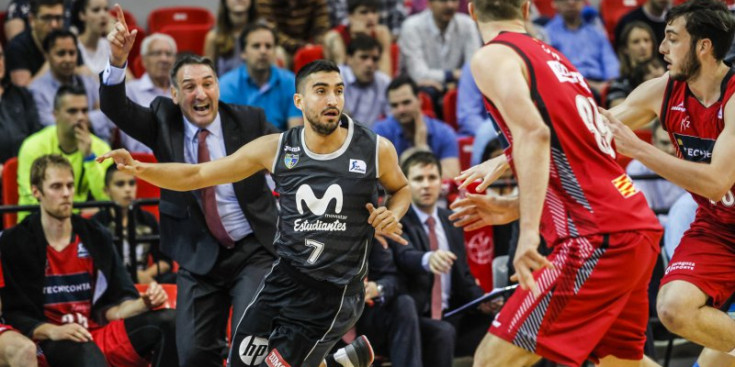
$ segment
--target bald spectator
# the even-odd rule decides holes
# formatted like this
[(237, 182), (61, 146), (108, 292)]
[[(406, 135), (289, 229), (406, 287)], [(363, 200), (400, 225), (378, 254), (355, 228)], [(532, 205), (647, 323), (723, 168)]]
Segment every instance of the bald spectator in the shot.
[[(153, 33), (142, 40), (141, 47), (142, 62), (145, 72), (139, 79), (126, 83), (127, 97), (134, 102), (147, 108), (156, 97), (171, 97), (171, 84), (170, 73), (176, 57), (177, 49), (175, 40), (170, 35), (159, 33)], [(120, 130), (120, 141), (123, 147), (132, 152), (152, 153), (151, 149)]]

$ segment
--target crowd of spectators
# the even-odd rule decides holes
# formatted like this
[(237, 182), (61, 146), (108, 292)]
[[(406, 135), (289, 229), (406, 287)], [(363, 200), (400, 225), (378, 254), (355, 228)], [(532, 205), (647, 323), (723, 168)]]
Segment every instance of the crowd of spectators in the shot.
[[(414, 197), (413, 207), (402, 223), (411, 245), (374, 248), (366, 288), (368, 306), (357, 328), (375, 341), (376, 351), (400, 366), (449, 366), (453, 357), (466, 354), (478, 340), (457, 339), (475, 335), (476, 328), (484, 328), (497, 307), (485, 303), (464, 318), (444, 320), (442, 313), (482, 294), (468, 269), (463, 232), (450, 226), (440, 200), (461, 170), (498, 154), (505, 144), (485, 108), (485, 101), (470, 73), (469, 60), (482, 45), (478, 29), (466, 10), (466, 1), (448, 0), (401, 1), (397, 0), (220, 0), (212, 29), (205, 34), (201, 54), (210, 60), (216, 87), (206, 95), (227, 115), (231, 104), (262, 108), (252, 115), (264, 119), (257, 131), (276, 132), (303, 125), (302, 113), (294, 104), (296, 60), (303, 49), (320, 48), (321, 56), (338, 62), (344, 83), (345, 113), (391, 141), (400, 157)], [(106, 36), (116, 22), (108, 0), (13, 0), (6, 11), (4, 44), (0, 51), (0, 165), (17, 156), (17, 204), (55, 205), (46, 191), (48, 180), (71, 179), (71, 187), (65, 195), (74, 202), (111, 200), (117, 206), (82, 212), (69, 221), (100, 245), (99, 251), (84, 238), (71, 238), (75, 253), (87, 251), (111, 273), (114, 296), (104, 304), (117, 310), (129, 299), (139, 299), (131, 278), (142, 284), (177, 283), (177, 270), (182, 255), (166, 249), (173, 245), (154, 240), (133, 244), (126, 242), (130, 230), (143, 237), (159, 236), (158, 218), (134, 205), (138, 180), (94, 159), (119, 146), (161, 160), (196, 162), (200, 136), (189, 116), (197, 108), (184, 86), (177, 84), (176, 62), (183, 57), (206, 69), (210, 64), (193, 55), (177, 52), (177, 40), (165, 33), (149, 33), (139, 45), (143, 75), (136, 80), (129, 69), (133, 60), (126, 60), (127, 70), (111, 65), (111, 45)], [(657, 49), (664, 35), (665, 15), (673, 0), (649, 0), (619, 18), (610, 39), (596, 7), (584, 0), (550, 0), (556, 14), (548, 18), (536, 12), (529, 24), (529, 34), (541, 38), (567, 56), (586, 80), (602, 107), (618, 105), (637, 85), (665, 73), (665, 64)], [(55, 319), (36, 307), (32, 318), (18, 316), (19, 308), (40, 302), (37, 295), (27, 295), (29, 304), (6, 301), (21, 291), (17, 264), (7, 265), (17, 244), (12, 242), (46, 217), (19, 211), (19, 228), (0, 240), (6, 287), (0, 294), (10, 322), (26, 336), (45, 341), (52, 362), (70, 353), (51, 341), (75, 339), (33, 324), (34, 320), (57, 325), (83, 324), (78, 320)], [(695, 206), (687, 193), (661, 178), (634, 180), (666, 226), (666, 252), (669, 257), (692, 218)], [(264, 242), (260, 221), (242, 214), (248, 200), (240, 198), (242, 187), (217, 192), (217, 209), (228, 211), (222, 224), (232, 237), (250, 241), (253, 232)], [(225, 284), (222, 269), (242, 271), (216, 254), (208, 262), (213, 268), (191, 270), (199, 254), (195, 248), (182, 266), (188, 296), (202, 283), (218, 292), (241, 291), (238, 284)], [(149, 318), (150, 303), (121, 315), (95, 314), (95, 334), (103, 325), (128, 318), (138, 319), (117, 326), (132, 332), (144, 322), (155, 322), (162, 337), (173, 324), (168, 313)], [(198, 229), (216, 236), (204, 217), (203, 199), (198, 193), (181, 203), (161, 202), (161, 211), (172, 212), (161, 224), (163, 233), (169, 220), (197, 217)], [(104, 104), (101, 88), (127, 95), (126, 109), (148, 114), (162, 125), (132, 130), (140, 141), (128, 134), (138, 121), (119, 122), (131, 116), (109, 113), (123, 106)], [(211, 132), (213, 159), (231, 151), (226, 134), (231, 132), (217, 115), (218, 130)], [(663, 151), (676, 154), (667, 134), (655, 120), (642, 134)], [(171, 353), (169, 344), (136, 338), (135, 350), (150, 355)], [(178, 359), (221, 358), (223, 350), (193, 350), (178, 354)], [(513, 224), (496, 237), (496, 248), (514, 248)], [(626, 167), (633, 179), (653, 173), (635, 160)], [(174, 117), (190, 125), (176, 130), (161, 122)], [(440, 309), (431, 304), (435, 284), (440, 284)], [(111, 235), (117, 234), (122, 254), (113, 254)], [(160, 304), (159, 289), (140, 298)], [(255, 137), (241, 130), (239, 144)], [(192, 330), (208, 321), (198, 319), (186, 327)], [(217, 335), (216, 348), (224, 348), (224, 335)], [(264, 182), (258, 181), (258, 192), (267, 192)], [(246, 223), (244, 233), (231, 229)], [(268, 214), (276, 205), (262, 204)], [(269, 248), (264, 245), (263, 258), (269, 259)], [(226, 305), (243, 298), (233, 295)], [(450, 266), (438, 267), (438, 258)], [(221, 330), (213, 327), (207, 338)], [(113, 86), (124, 81), (124, 90)], [(49, 169), (58, 175), (44, 175)]]

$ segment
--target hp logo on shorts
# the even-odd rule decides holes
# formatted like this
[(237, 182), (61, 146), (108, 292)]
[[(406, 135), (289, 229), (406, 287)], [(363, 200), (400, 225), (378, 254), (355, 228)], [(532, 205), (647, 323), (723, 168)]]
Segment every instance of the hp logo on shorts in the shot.
[(241, 341), (239, 348), (239, 355), (242, 362), (249, 367), (259, 366), (265, 358), (268, 351), (268, 340), (264, 338), (252, 336), (247, 336)]

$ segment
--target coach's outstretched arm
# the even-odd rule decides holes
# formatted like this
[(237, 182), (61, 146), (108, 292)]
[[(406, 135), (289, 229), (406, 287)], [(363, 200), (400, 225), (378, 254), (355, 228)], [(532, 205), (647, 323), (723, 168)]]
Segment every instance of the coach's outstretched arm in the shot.
[[(473, 57), (471, 65), (473, 75), (479, 88), (485, 96), (492, 100), (507, 123), (513, 138), (513, 156), (520, 194), (519, 200), (520, 212), (520, 232), (518, 246), (514, 261), (517, 272), (515, 276), (524, 289), (530, 289), (538, 295), (538, 289), (532, 275), (532, 271), (544, 267), (550, 267), (551, 263), (537, 251), (540, 240), (539, 230), (542, 211), (548, 184), (550, 157), (550, 132), (530, 97), (530, 92), (526, 67), (521, 57), (506, 45), (491, 44), (479, 50)], [(492, 70), (488, 70), (488, 66), (492, 66)]]
[(115, 161), (119, 170), (127, 172), (162, 188), (177, 191), (189, 191), (211, 186), (240, 181), (264, 169), (271, 171), (278, 144), (280, 134), (271, 134), (259, 138), (245, 145), (229, 156), (209, 162), (197, 164), (175, 163), (144, 163), (133, 159), (128, 150), (120, 149), (111, 151), (97, 158), (98, 163), (110, 158)]

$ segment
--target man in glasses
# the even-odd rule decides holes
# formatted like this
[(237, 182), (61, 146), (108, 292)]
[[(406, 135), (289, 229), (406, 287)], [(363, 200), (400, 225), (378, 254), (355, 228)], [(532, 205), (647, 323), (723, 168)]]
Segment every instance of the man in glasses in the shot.
[(161, 253), (158, 242), (139, 242), (132, 248), (128, 242), (129, 221), (134, 218), (136, 237), (158, 234), (158, 223), (155, 217), (147, 211), (139, 207), (131, 208), (131, 204), (137, 198), (137, 179), (129, 174), (118, 170), (114, 164), (106, 169), (105, 180), (105, 192), (119, 207), (119, 212), (108, 207), (97, 213), (92, 219), (97, 221), (114, 233), (116, 233), (117, 222), (114, 217), (119, 214), (121, 218), (122, 234), (123, 238), (122, 257), (123, 262), (130, 271), (133, 257), (135, 258), (135, 282), (142, 284), (149, 284), (154, 281), (161, 283), (175, 283), (175, 274), (171, 273), (172, 265), (171, 260)]
[(46, 69), (42, 43), (46, 36), (54, 30), (62, 29), (64, 25), (64, 9), (63, 0), (31, 0), (30, 5), (29, 23), (30, 27), (12, 39), (8, 45), (7, 52), (7, 65), (12, 83), (19, 86), (28, 86), (41, 70)]
[[(18, 173), (19, 205), (37, 204), (37, 200), (33, 195), (31, 188), (30, 179), (31, 164), (36, 158), (48, 154), (59, 154), (69, 160), (73, 168), (75, 189), (73, 198), (73, 202), (84, 202), (91, 195), (97, 200), (104, 200), (108, 198), (104, 191), (104, 175), (109, 163), (97, 164), (94, 159), (110, 150), (109, 145), (94, 135), (89, 130), (89, 107), (86, 91), (78, 86), (68, 86), (64, 85), (59, 88), (53, 103), (56, 124), (47, 127), (27, 138), (23, 143), (18, 154)], [(19, 222), (29, 213), (21, 211), (18, 216)]]
[(378, 70), (378, 65), (383, 49), (377, 40), (367, 35), (361, 34), (351, 40), (347, 48), (346, 64), (340, 66), (341, 73), (347, 87), (345, 93), (345, 109), (352, 118), (371, 127), (376, 121), (390, 114), (390, 109), (385, 92), (390, 80), (389, 76)]

